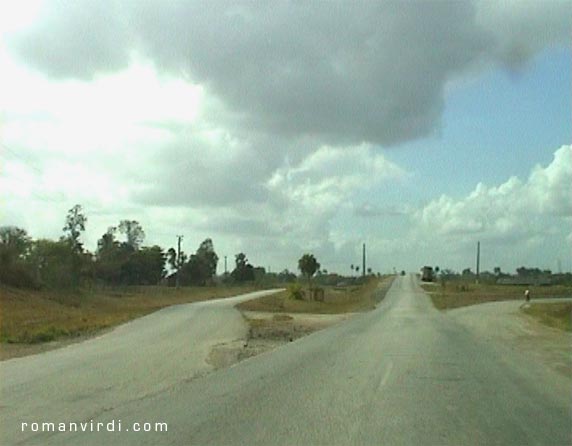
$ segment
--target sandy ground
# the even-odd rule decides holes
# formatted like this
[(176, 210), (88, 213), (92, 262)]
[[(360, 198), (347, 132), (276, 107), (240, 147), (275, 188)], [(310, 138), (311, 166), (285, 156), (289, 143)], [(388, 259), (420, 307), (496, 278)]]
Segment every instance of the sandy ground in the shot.
[(207, 362), (216, 368), (223, 368), (245, 359), (252, 357), (295, 341), (300, 338), (348, 319), (354, 313), (336, 314), (280, 313), (244, 311), (242, 313), (250, 328), (246, 339), (220, 344), (212, 349)]
[[(446, 314), (462, 325), (476, 336), (492, 343), (498, 342), (502, 345), (526, 356), (532, 356), (556, 371), (567, 376), (572, 376), (572, 333), (549, 327), (540, 323), (532, 317), (519, 310), (523, 302), (519, 301), (510, 301), (494, 302), (460, 308), (447, 311)], [(543, 302), (549, 302), (546, 298)]]

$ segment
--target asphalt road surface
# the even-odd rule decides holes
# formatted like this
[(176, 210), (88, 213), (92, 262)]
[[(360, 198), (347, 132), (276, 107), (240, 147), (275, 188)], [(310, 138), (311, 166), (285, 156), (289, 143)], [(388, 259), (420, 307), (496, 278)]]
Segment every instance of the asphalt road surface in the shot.
[[(155, 339), (164, 346), (158, 350), (152, 344), (139, 346), (129, 361), (117, 358), (118, 364), (105, 363), (113, 372), (110, 377), (124, 376), (141, 380), (140, 365), (145, 364), (151, 377), (143, 381), (152, 388), (145, 396), (113, 404), (98, 412), (90, 394), (81, 392), (88, 384), (80, 373), (56, 380), (42, 369), (34, 373), (35, 385), (24, 377), (15, 389), (10, 368), (1, 367), (8, 376), (8, 403), (2, 398), (3, 431), (8, 435), (3, 444), (18, 444), (225, 445), (494, 445), (572, 445), (572, 380), (533, 358), (477, 335), (450, 317), (435, 310), (413, 275), (397, 278), (377, 309), (269, 352), (207, 375), (188, 380), (172, 380), (163, 386), (158, 380), (163, 376), (151, 370), (183, 352), (171, 350), (158, 330)], [(95, 423), (121, 420), (123, 432), (27, 434), (17, 432), (16, 422), (22, 418), (67, 422), (93, 419)], [(26, 391), (26, 386), (74, 386), (64, 397), (50, 401)], [(168, 432), (133, 432), (133, 422), (168, 423)], [(86, 357), (87, 367), (98, 368), (98, 356)], [(6, 417), (7, 406), (16, 404), (17, 416)], [(108, 385), (115, 392), (121, 391), (111, 380)], [(45, 362), (55, 352), (39, 355)], [(19, 391), (22, 401), (13, 400)], [(49, 405), (52, 411), (41, 412)], [(22, 367), (21, 374), (30, 374)]]

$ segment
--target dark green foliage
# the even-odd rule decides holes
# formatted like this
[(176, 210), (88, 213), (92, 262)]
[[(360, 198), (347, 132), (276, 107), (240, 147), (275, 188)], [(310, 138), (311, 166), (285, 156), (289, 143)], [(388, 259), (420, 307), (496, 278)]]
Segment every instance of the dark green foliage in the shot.
[(303, 275), (307, 277), (310, 290), (311, 288), (311, 279), (314, 274), (319, 270), (320, 266), (313, 254), (305, 254), (298, 260), (298, 267)]
[[(180, 285), (205, 286), (211, 282), (216, 274), (218, 259), (218, 255), (216, 254), (212, 240), (208, 238), (201, 243), (195, 254), (191, 255), (186, 264), (183, 259), (182, 265), (178, 273), (180, 274)], [(169, 258), (174, 259), (177, 257), (173, 255), (174, 249)], [(176, 260), (170, 260), (172, 263)]]
[(82, 232), (85, 231), (85, 226), (87, 222), (87, 217), (83, 214), (81, 205), (77, 204), (69, 210), (66, 218), (66, 222), (62, 230), (64, 231), (64, 235), (63, 239), (68, 241), (74, 251), (79, 253), (83, 251), (83, 246), (79, 239)]
[(12, 226), (0, 227), (0, 282), (6, 284), (19, 287), (37, 288), (38, 284), (34, 277), (32, 269), (27, 260), (32, 243), (30, 238), (25, 230)]
[(121, 233), (126, 235), (126, 244), (131, 247), (134, 251), (138, 250), (142, 243), (145, 237), (145, 234), (141, 226), (138, 221), (132, 220), (122, 220), (119, 225), (118, 228)]
[(518, 268), (517, 267), (516, 272), (519, 277), (527, 277), (536, 278), (540, 277), (549, 276), (552, 274), (551, 270), (542, 270), (538, 268), (529, 268), (522, 266)]
[(166, 256), (159, 246), (139, 248), (140, 235), (144, 232), (137, 222), (128, 222), (128, 242), (120, 242), (115, 239), (116, 228), (110, 227), (98, 242), (98, 249), (96, 257), (96, 277), (102, 282), (109, 285), (157, 285), (164, 275), (164, 268)]
[(231, 273), (231, 277), (237, 282), (255, 281), (254, 267), (248, 263), (248, 259), (244, 253), (240, 253), (235, 256), (235, 269)]
[(157, 245), (150, 247), (143, 247), (139, 250), (132, 253), (126, 265), (126, 272), (125, 279), (128, 284), (147, 285), (154, 285), (158, 284), (164, 275), (165, 256), (161, 248)]
[(288, 269), (286, 269), (279, 273), (277, 278), (279, 282), (286, 283), (290, 283), (295, 282), (297, 278), (295, 274), (290, 272)]
[(77, 251), (78, 247), (71, 239), (64, 239), (57, 241), (45, 239), (41, 239), (33, 242), (29, 257), (29, 261), (35, 271), (37, 280), (40, 285), (50, 288), (68, 288), (77, 287), (80, 283), (81, 279), (82, 263), (85, 257)]

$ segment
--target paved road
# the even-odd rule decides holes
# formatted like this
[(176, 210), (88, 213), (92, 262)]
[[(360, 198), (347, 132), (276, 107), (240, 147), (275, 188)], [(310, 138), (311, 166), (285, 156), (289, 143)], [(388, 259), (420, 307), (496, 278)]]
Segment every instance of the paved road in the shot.
[[(45, 353), (0, 362), (0, 446), (21, 442), (28, 443), (35, 434), (31, 432), (23, 433), (17, 431), (21, 422), (46, 421), (74, 421), (91, 420), (115, 407), (167, 390), (177, 383), (188, 381), (211, 371), (212, 367), (205, 361), (213, 346), (246, 337), (248, 328), (241, 315), (234, 307), (239, 302), (275, 292), (275, 289), (226, 298), (169, 307), (121, 326), (97, 338)], [(81, 443), (81, 439), (72, 441), (72, 445)], [(43, 436), (35, 440), (42, 445)]]
[[(178, 383), (147, 397), (111, 408), (94, 421), (121, 420), (124, 428), (134, 422), (168, 422), (168, 433), (104, 432), (30, 437), (30, 444), (253, 445), (417, 445), (483, 445), (572, 444), (571, 417), (571, 379), (513, 350), (483, 339), (450, 318), (434, 309), (412, 275), (396, 279), (381, 305), (375, 310), (262, 355), (197, 379)], [(61, 412), (64, 402), (56, 402), (55, 408)]]

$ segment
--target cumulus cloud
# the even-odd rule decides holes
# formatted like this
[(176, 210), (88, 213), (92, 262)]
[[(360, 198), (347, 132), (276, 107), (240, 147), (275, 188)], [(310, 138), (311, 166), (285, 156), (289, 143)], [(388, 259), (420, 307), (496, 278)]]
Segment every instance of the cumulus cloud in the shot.
[(298, 166), (281, 168), (276, 171), (268, 183), (269, 189), (279, 193), (290, 200), (301, 204), (307, 207), (335, 210), (346, 197), (362, 189), (367, 189), (381, 181), (391, 179), (401, 179), (407, 175), (405, 171), (381, 155), (374, 152), (371, 146), (364, 144), (353, 148), (324, 146), (309, 156)]
[[(185, 225), (203, 236), (221, 236), (229, 247), (262, 252), (274, 245), (285, 260), (308, 248), (331, 258), (359, 243), (335, 232), (330, 223), (341, 210), (352, 216), (413, 215), (425, 231), (444, 236), (485, 233), (500, 239), (546, 228), (534, 219), (544, 214), (556, 217), (571, 215), (570, 189), (561, 188), (570, 178), (569, 149), (560, 149), (549, 167), (537, 167), (525, 182), (513, 177), (500, 186), (479, 185), (471, 195), (461, 199), (444, 196), (415, 213), (410, 207), (388, 207), (362, 200), (381, 182), (406, 180), (409, 173), (383, 156), (382, 148), (431, 134), (439, 128), (445, 86), (468, 71), (498, 63), (517, 69), (542, 48), (563, 42), (570, 34), (565, 2), (538, 3), (473, 1), (448, 3), (360, 2), (203, 2), (148, 0), (71, 1), (46, 0), (37, 21), (28, 28), (4, 36), (0, 50), (3, 139), (24, 161), (9, 159), (4, 168), (3, 189), (11, 191), (5, 207), (28, 213), (20, 202), (35, 201), (28, 207), (38, 213), (44, 195), (52, 205), (49, 222), (79, 200), (100, 218), (97, 234), (126, 213), (152, 227), (147, 233), (177, 233)], [(14, 69), (5, 62), (4, 45), (36, 73)], [(414, 250), (397, 240), (381, 240), (377, 246), (380, 251)], [(43, 227), (28, 217), (31, 230)], [(417, 247), (423, 247), (423, 237), (413, 240)], [(358, 224), (375, 221), (363, 217)]]
[(424, 232), (447, 237), (454, 237), (474, 235), (481, 237), (507, 241), (512, 241), (530, 237), (539, 232), (544, 233), (551, 228), (546, 224), (551, 217), (556, 219), (553, 223), (559, 228), (562, 223), (559, 217), (572, 215), (572, 146), (563, 146), (555, 152), (552, 162), (546, 167), (536, 166), (525, 183), (514, 176), (501, 185), (489, 187), (481, 183), (466, 197), (458, 199), (443, 195), (438, 199), (432, 201), (414, 214), (414, 218), (420, 225)]
[(403, 205), (381, 206), (373, 204), (369, 202), (365, 202), (358, 205), (354, 206), (354, 214), (359, 217), (368, 218), (378, 217), (383, 216), (402, 216), (407, 215), (413, 210), (409, 207), (411, 206)]
[(501, 6), (486, 1), (445, 3), (369, 2), (314, 2), (306, 3), (279, 1), (261, 4), (252, 2), (118, 1), (85, 0), (81, 2), (47, 1), (42, 14), (34, 27), (11, 36), (11, 48), (26, 62), (56, 78), (92, 79), (100, 74), (118, 71), (128, 66), (135, 54), (150, 59), (161, 71), (191, 79), (235, 113), (233, 125), (238, 128), (248, 127), (255, 131), (292, 136), (309, 135), (333, 145), (359, 144), (363, 141), (389, 145), (430, 134), (438, 127), (443, 105), (443, 89), (446, 82), (474, 64), (489, 60), (523, 61), (545, 46), (568, 38), (569, 24), (565, 2), (502, 2)]

